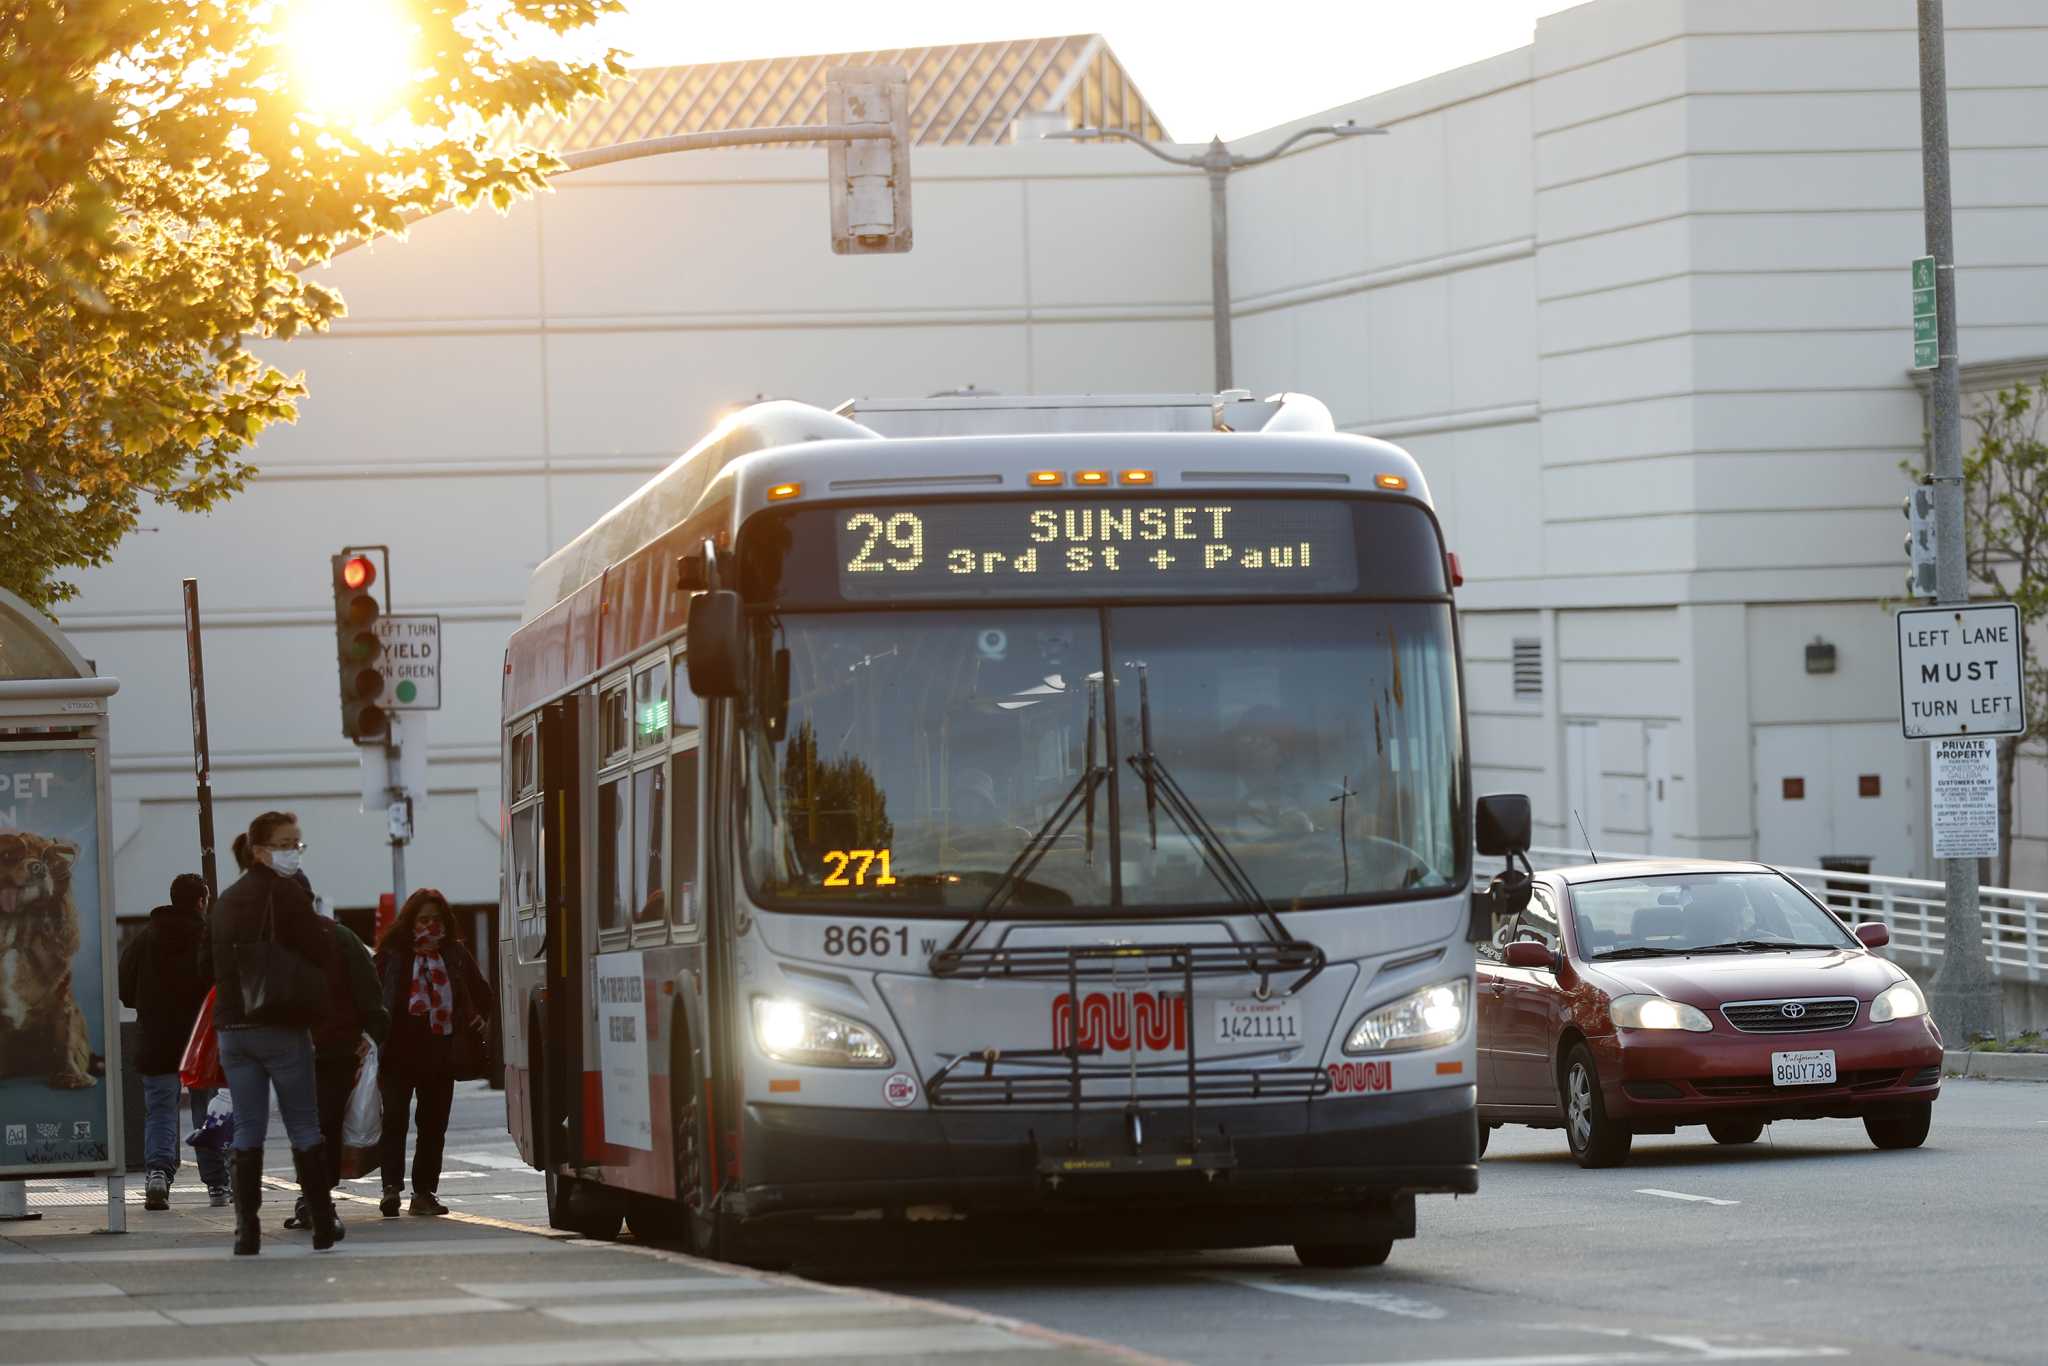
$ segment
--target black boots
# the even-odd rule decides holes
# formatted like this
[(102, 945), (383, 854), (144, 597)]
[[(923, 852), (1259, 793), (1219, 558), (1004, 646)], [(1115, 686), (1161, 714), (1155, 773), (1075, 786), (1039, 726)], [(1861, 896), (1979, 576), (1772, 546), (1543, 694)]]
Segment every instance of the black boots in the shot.
[(304, 1150), (293, 1150), (294, 1170), (306, 1207), (313, 1233), (313, 1246), (316, 1251), (328, 1250), (345, 1236), (331, 1198), (331, 1186), (324, 1142)]
[(257, 1255), (260, 1251), (261, 1234), (259, 1216), (264, 1151), (260, 1148), (236, 1149), (232, 1151), (231, 1184), (235, 1215), (236, 1236), (233, 1250), (235, 1255)]

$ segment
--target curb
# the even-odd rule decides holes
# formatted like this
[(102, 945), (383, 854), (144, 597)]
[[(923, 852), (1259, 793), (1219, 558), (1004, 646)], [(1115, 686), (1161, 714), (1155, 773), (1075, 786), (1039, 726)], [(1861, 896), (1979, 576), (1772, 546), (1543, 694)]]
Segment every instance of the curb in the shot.
[(1944, 1053), (1943, 1071), (1950, 1076), (2017, 1081), (2048, 1082), (2048, 1054), (2008, 1053), (1999, 1052), (1950, 1050)]

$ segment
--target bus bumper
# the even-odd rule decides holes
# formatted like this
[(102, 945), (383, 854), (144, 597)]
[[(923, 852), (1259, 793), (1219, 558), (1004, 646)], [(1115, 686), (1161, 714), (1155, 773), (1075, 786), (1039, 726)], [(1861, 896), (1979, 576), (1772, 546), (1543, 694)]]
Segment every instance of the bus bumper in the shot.
[[(1227, 1151), (1232, 1161), (1223, 1171), (1047, 1174), (1041, 1160), (1064, 1152), (1076, 1125), (1071, 1112), (1017, 1109), (882, 1111), (748, 1104), (741, 1145), (742, 1181), (726, 1191), (727, 1210), (745, 1221), (873, 1210), (916, 1218), (916, 1212), (1077, 1211), (1158, 1203), (1182, 1210), (1369, 1206), (1407, 1212), (1405, 1237), (1412, 1233), (1412, 1196), (1422, 1193), (1474, 1193), (1478, 1187), (1475, 1088), (1469, 1085), (1361, 1098), (1320, 1098), (1299, 1103), (1204, 1107), (1197, 1113), (1204, 1151)], [(1141, 1112), (1146, 1153), (1186, 1151), (1187, 1110), (1159, 1104)], [(1128, 1118), (1122, 1109), (1081, 1111), (1080, 1136), (1094, 1149), (1128, 1134)]]

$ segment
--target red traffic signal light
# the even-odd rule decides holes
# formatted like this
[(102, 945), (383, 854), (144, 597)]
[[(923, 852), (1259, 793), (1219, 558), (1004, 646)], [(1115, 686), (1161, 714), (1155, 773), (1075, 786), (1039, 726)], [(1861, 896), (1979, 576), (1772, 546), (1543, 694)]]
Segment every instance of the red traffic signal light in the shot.
[(378, 563), (369, 554), (345, 552), (331, 557), (341, 708), (342, 735), (357, 742), (381, 740), (388, 734), (388, 719), (378, 703), (384, 690), (383, 646), (374, 627), (382, 613), (373, 589), (378, 577)]

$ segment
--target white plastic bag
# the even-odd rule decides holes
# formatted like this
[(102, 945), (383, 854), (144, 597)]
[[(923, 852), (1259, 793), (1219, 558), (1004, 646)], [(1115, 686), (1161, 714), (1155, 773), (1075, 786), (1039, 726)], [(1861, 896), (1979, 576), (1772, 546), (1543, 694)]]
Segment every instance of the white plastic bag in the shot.
[(373, 1044), (368, 1046), (344, 1114), (343, 1129), (343, 1144), (345, 1148), (373, 1148), (380, 1142), (382, 1111), (378, 1072), (378, 1052)]

